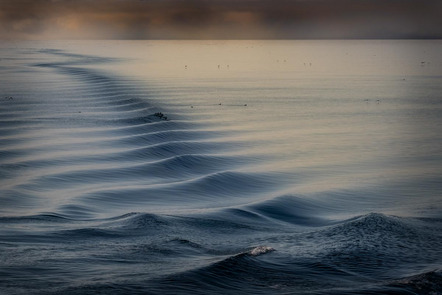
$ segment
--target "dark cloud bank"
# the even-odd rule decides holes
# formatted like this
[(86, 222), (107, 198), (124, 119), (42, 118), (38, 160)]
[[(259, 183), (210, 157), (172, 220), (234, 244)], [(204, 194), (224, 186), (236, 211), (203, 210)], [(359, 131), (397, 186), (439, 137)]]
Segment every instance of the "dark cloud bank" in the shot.
[(438, 0), (227, 0), (61, 0), (0, 0), (0, 39), (7, 39), (329, 39), (362, 38), (442, 38), (442, 1)]

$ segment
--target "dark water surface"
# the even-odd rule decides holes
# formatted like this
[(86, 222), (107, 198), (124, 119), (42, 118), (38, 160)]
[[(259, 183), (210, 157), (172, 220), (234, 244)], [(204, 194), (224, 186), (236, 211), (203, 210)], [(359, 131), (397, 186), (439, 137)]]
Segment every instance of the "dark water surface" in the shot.
[(95, 41), (3, 43), (0, 48), (0, 294), (442, 294), (442, 132), (442, 41), (409, 41)]

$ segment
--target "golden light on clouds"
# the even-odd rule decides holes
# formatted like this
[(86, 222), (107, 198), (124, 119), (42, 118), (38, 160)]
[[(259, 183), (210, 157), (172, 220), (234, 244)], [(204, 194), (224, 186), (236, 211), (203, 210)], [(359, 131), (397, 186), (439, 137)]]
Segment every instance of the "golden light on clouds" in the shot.
[(234, 11), (230, 12), (227, 12), (224, 17), (225, 21), (230, 22), (243, 24), (242, 23), (250, 24), (251, 23), (258, 23), (260, 19), (260, 18), (257, 14), (250, 12), (241, 12)]
[(333, 1), (321, 0), (282, 0), (278, 1), (260, 0), (191, 0), (187, 1), (175, 0), (79, 0), (75, 1), (67, 0), (1, 0), (0, 5), (0, 39), (44, 39), (51, 38), (74, 39), (218, 39), (267, 39), (320, 38), (442, 38), (442, 22), (440, 16), (442, 9), (441, 0), (337, 0)]

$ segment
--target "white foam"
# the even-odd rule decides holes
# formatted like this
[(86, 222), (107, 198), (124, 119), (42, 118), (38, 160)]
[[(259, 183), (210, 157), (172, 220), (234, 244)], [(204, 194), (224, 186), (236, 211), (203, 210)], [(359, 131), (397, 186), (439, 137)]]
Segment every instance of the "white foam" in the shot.
[(249, 252), (250, 255), (255, 256), (261, 255), (264, 254), (275, 251), (275, 249), (271, 247), (265, 246), (260, 246), (256, 247), (250, 251)]

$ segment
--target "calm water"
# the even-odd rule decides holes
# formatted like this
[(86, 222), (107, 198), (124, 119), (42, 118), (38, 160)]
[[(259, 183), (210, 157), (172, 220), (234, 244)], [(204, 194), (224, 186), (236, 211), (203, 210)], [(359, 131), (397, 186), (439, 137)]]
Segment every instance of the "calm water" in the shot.
[(121, 41), (3, 42), (0, 49), (0, 294), (406, 294), (442, 294), (442, 97), (442, 41), (372, 41)]

